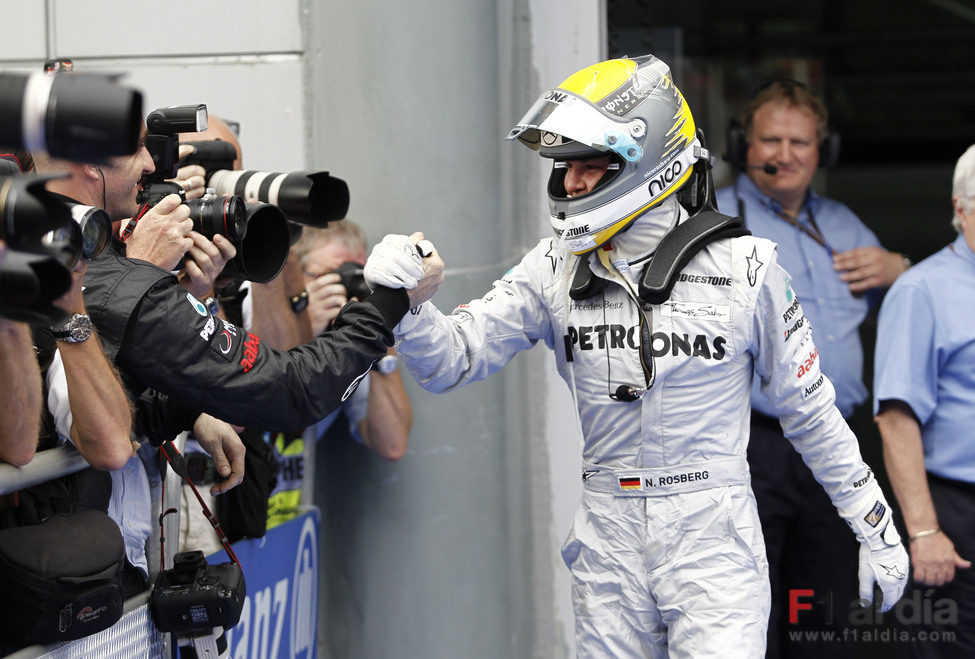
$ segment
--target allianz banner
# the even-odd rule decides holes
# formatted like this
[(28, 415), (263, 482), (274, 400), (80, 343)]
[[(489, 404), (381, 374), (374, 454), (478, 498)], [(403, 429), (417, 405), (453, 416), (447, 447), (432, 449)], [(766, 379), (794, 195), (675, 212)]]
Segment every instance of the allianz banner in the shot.
[[(285, 659), (312, 659), (316, 658), (318, 575), (318, 534), (320, 515), (318, 509), (312, 509), (269, 530), (263, 538), (242, 540), (232, 545), (240, 561), (245, 578), (247, 595), (238, 624), (227, 632), (231, 658), (236, 659), (266, 659), (270, 657)], [(229, 560), (223, 550), (208, 557), (208, 562), (217, 563)]]

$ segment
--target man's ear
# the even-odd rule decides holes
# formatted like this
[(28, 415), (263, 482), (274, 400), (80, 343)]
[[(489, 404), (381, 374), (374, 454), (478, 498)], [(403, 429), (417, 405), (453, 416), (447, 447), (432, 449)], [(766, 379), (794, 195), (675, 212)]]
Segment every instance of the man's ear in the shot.
[(82, 173), (85, 178), (88, 179), (97, 181), (101, 178), (101, 174), (100, 170), (96, 165), (92, 164), (84, 164), (82, 168)]

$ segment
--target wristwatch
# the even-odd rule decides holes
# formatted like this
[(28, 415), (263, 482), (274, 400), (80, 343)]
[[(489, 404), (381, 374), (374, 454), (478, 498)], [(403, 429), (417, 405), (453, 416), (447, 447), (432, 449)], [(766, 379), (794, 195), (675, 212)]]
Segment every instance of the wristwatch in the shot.
[(398, 358), (394, 355), (386, 355), (373, 364), (372, 369), (382, 374), (389, 374), (397, 370), (398, 366)]
[(216, 316), (219, 311), (220, 307), (219, 300), (216, 296), (207, 296), (204, 301), (204, 305), (207, 309), (211, 315)]
[(290, 305), (294, 313), (298, 314), (305, 310), (308, 305), (308, 294), (306, 290), (304, 290), (299, 293), (289, 298)]
[(67, 323), (59, 327), (52, 328), (52, 333), (55, 340), (70, 343), (79, 343), (83, 342), (89, 338), (94, 330), (90, 318), (87, 314), (80, 314), (76, 313), (71, 317)]

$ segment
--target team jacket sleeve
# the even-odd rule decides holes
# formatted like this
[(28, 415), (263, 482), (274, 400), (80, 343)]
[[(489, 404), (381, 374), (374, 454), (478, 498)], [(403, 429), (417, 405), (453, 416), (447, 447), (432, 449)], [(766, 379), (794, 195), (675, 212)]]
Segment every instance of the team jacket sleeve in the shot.
[(820, 370), (819, 353), (813, 341), (813, 331), (789, 283), (790, 277), (778, 264), (773, 251), (767, 274), (757, 295), (754, 317), (754, 329), (758, 350), (755, 360), (755, 370), (763, 392), (778, 412), (783, 431), (799, 452), (840, 513), (846, 516), (859, 509), (861, 495), (872, 479), (872, 473), (861, 457), (857, 440), (835, 405), (835, 394), (832, 384)]
[(325, 417), (349, 397), (374, 361), (383, 356), (393, 340), (391, 329), (409, 308), (406, 291), (381, 288), (364, 301), (347, 304), (329, 329), (311, 341), (286, 352), (268, 348), (259, 337), (235, 325), (211, 316), (200, 302), (165, 279), (148, 290), (131, 315), (115, 363), (146, 386), (172, 398), (183, 405), (234, 424), (270, 430), (291, 430), (306, 427)]
[(430, 392), (444, 392), (467, 383), (484, 379), (508, 363), (517, 352), (532, 347), (540, 338), (551, 344), (551, 326), (542, 297), (543, 275), (551, 259), (544, 256), (545, 249), (552, 247), (544, 240), (500, 279), (494, 282), (493, 288), (484, 296), (457, 307), (449, 316), (442, 313), (430, 301), (410, 311), (395, 329), (398, 352), (418, 383)]
[(200, 412), (164, 394), (151, 390), (146, 390), (135, 402), (136, 412), (133, 425), (133, 433), (138, 437), (146, 437), (151, 446), (159, 446), (170, 440), (183, 431), (191, 430)]

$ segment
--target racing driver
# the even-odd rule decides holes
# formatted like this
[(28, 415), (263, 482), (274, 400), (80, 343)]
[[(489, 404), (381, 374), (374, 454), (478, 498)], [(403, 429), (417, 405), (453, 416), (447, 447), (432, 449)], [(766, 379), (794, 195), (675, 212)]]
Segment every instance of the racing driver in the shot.
[[(779, 412), (782, 426), (860, 542), (860, 597), (873, 601), (875, 581), (880, 586), (884, 611), (895, 605), (905, 586), (908, 560), (880, 487), (860, 455), (856, 440), (834, 404), (834, 388), (821, 372), (811, 330), (770, 241), (748, 236), (740, 221), (714, 212), (708, 159), (690, 111), (663, 61), (648, 56), (607, 61), (582, 69), (542, 96), (509, 134), (554, 162), (548, 188), (554, 237), (545, 238), (495, 284), (491, 292), (446, 316), (426, 302), (395, 326), (399, 352), (420, 385), (437, 393), (484, 378), (540, 339), (556, 353), (558, 371), (573, 392), (584, 436), (583, 497), (561, 555), (572, 573), (577, 653), (587, 657), (763, 657), (770, 600), (766, 556), (746, 459), (752, 373)], [(410, 287), (424, 272), (407, 254), (407, 236), (387, 236), (373, 251), (364, 271), (370, 284)]]

